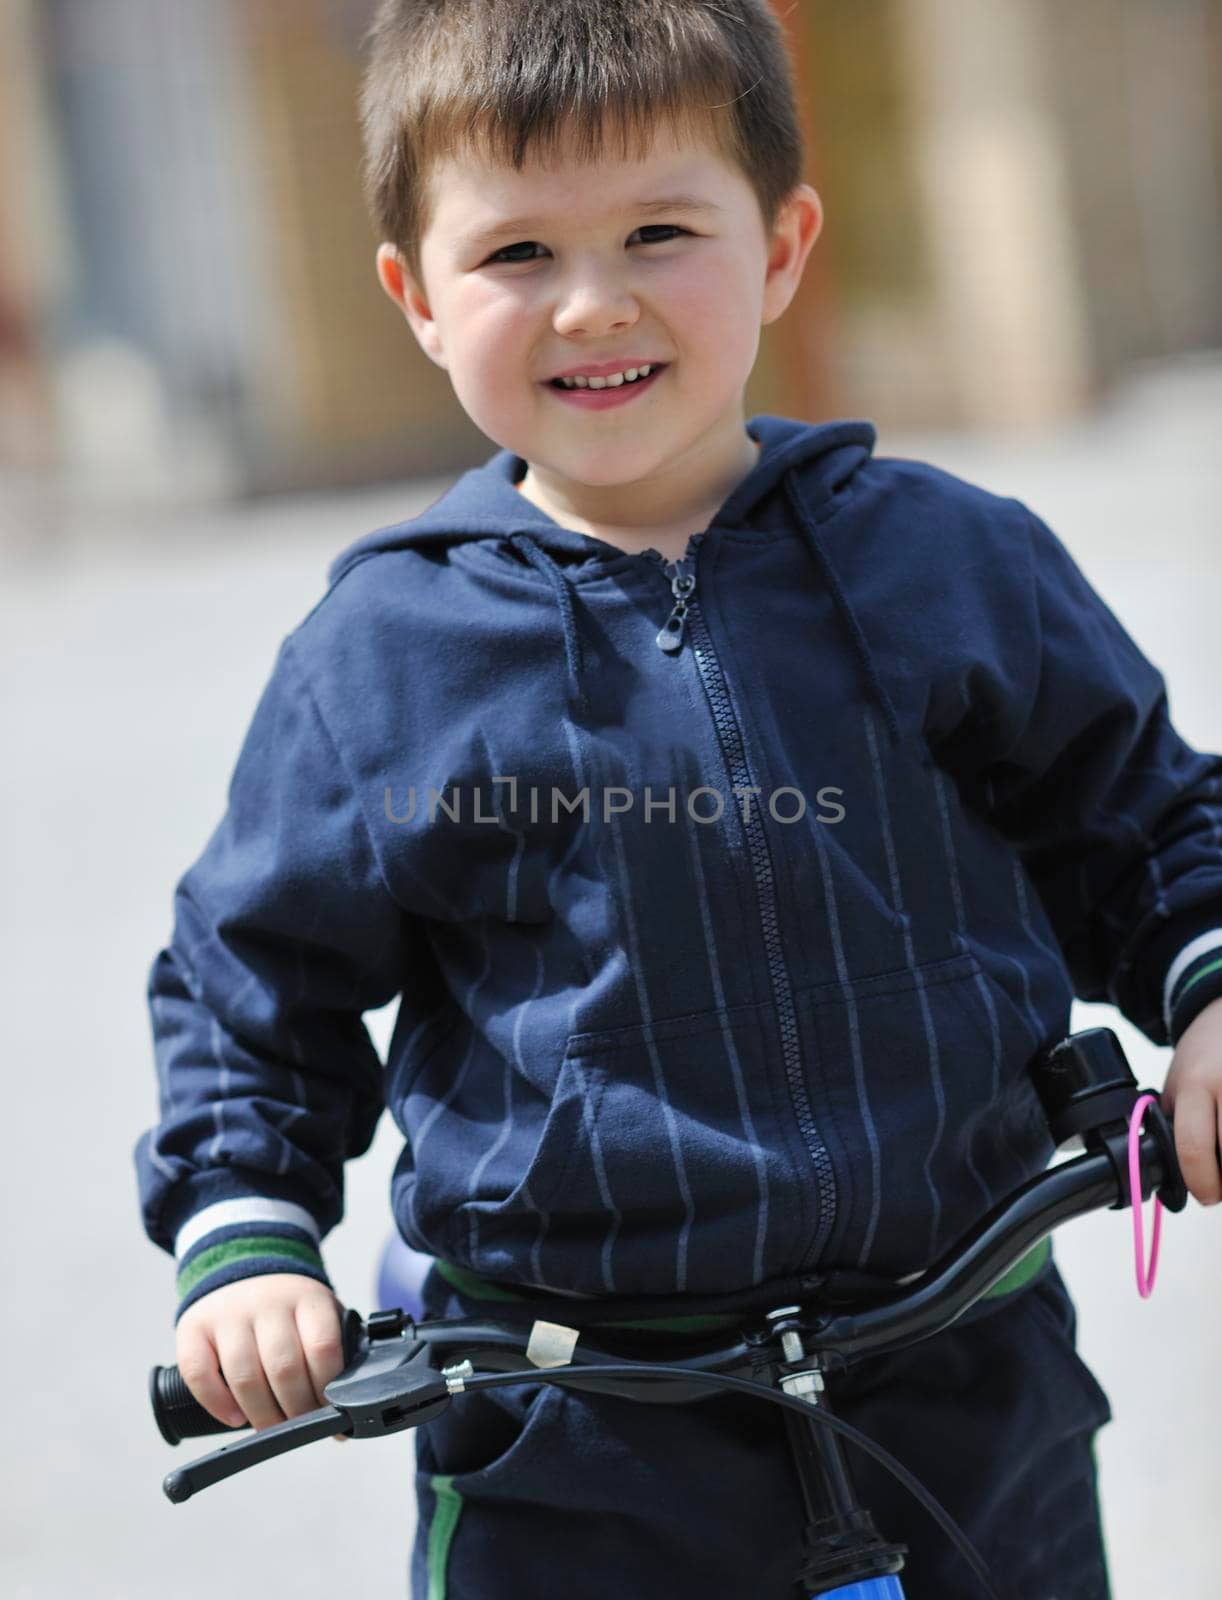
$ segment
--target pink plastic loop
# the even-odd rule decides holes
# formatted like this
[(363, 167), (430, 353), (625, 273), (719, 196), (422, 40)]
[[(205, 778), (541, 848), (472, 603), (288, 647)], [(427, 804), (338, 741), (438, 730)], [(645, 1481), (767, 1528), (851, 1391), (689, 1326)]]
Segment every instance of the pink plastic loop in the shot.
[(1158, 1259), (1161, 1228), (1162, 1204), (1156, 1193), (1153, 1200), (1154, 1216), (1149, 1266), (1144, 1265), (1144, 1240), (1139, 1146), (1141, 1129), (1146, 1108), (1158, 1103), (1156, 1095), (1146, 1094), (1138, 1098), (1131, 1114), (1128, 1137), (1128, 1162), (1131, 1204), (1133, 1216), (1136, 1276), (1138, 1293), (1143, 1298), (1148, 1298), (1153, 1290)]

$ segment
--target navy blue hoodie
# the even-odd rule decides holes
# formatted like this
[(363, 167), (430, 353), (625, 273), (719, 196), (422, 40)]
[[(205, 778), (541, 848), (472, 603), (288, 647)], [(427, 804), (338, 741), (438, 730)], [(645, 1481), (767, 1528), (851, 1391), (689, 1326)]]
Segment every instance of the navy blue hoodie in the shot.
[[(506, 450), (464, 475), (421, 516), (362, 538), (332, 565), (328, 592), (283, 643), (238, 759), (224, 819), (176, 889), (174, 931), (149, 980), (162, 1115), (135, 1150), (146, 1230), (179, 1261), (179, 1311), (224, 1281), (290, 1269), (325, 1279), (317, 1245), (342, 1214), (342, 1163), (366, 1150), (384, 1105), (406, 1138), (391, 1190), (395, 1220), (411, 1245), (491, 1279), (582, 1295), (705, 1296), (837, 1266), (899, 1277), (923, 1267), (1006, 1192), (1046, 1166), (1052, 1150), (1027, 1069), (1034, 1054), (1067, 1033), (1071, 996), (1114, 1002), (1153, 1041), (1169, 1043), (1222, 987), (1222, 760), (1192, 750), (1170, 724), (1164, 684), (1046, 526), (1026, 509), (915, 461), (873, 458), (874, 428), (862, 421), (813, 426), (764, 414), (747, 425), (762, 447), (757, 463), (677, 564), (560, 527), (515, 490), (526, 463)], [(385, 1067), (361, 1018), (402, 995)]]

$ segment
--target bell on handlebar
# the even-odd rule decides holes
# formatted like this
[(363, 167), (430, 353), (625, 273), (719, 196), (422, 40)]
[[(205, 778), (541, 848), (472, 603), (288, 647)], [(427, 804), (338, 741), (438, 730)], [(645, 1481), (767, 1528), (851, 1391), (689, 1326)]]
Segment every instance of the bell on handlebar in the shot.
[[(1117, 1036), (1110, 1028), (1095, 1028), (1069, 1036), (1032, 1064), (1032, 1076), (1054, 1140), (1058, 1149), (1079, 1134), (1087, 1151), (1105, 1151), (1113, 1163), (1121, 1193), (1128, 1195), (1127, 1126), (1141, 1092)], [(1177, 1159), (1172, 1129), (1156, 1098), (1145, 1112), (1145, 1125), (1158, 1144), (1162, 1176), (1155, 1189), (1165, 1209), (1178, 1213), (1186, 1205), (1187, 1191)]]
[(1056, 1145), (1061, 1147), (1075, 1135), (1084, 1135), (1110, 1122), (1126, 1122), (1137, 1097), (1137, 1083), (1116, 1034), (1109, 1028), (1095, 1028), (1066, 1037), (1033, 1065), (1032, 1076)]

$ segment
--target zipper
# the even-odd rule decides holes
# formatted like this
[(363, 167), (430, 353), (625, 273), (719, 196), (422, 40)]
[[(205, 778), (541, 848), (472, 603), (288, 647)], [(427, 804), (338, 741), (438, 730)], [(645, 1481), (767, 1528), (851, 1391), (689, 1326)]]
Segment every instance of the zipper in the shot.
[(675, 564), (670, 581), (675, 603), (668, 619), (655, 638), (660, 649), (669, 654), (677, 653), (682, 648), (683, 634), (689, 606), (689, 597), (695, 589), (695, 572), (687, 570), (687, 556)]
[[(759, 806), (751, 803), (743, 824), (759, 905), (769, 974), (780, 1024), (782, 1051), (787, 1081), (797, 1120), (815, 1168), (819, 1200), (819, 1222), (814, 1240), (799, 1265), (799, 1271), (816, 1265), (834, 1227), (836, 1206), (835, 1182), (830, 1158), (817, 1130), (802, 1072), (797, 1014), (782, 947), (774, 876)], [(696, 596), (696, 563), (703, 532), (693, 535), (683, 559), (672, 563), (652, 548), (642, 553), (657, 562), (670, 580), (674, 606), (656, 641), (661, 651), (676, 657), (682, 649), (685, 630), (691, 635), (692, 652), (711, 707), (719, 746), (734, 790), (750, 793), (754, 788), (742, 736), (712, 640)]]

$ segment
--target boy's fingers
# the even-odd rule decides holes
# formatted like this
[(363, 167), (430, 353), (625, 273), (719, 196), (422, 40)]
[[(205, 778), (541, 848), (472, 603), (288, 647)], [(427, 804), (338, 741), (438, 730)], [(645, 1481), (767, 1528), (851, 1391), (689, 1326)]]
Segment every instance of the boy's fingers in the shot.
[(320, 1297), (311, 1297), (299, 1303), (296, 1309), (296, 1328), (315, 1396), (313, 1407), (321, 1407), (327, 1403), (322, 1390), (343, 1368), (342, 1336), (339, 1315), (333, 1300)]
[(298, 1416), (315, 1409), (317, 1404), (292, 1307), (276, 1305), (261, 1311), (254, 1324), (260, 1361), (267, 1381), (284, 1418)]
[(1222, 1172), (1219, 1167), (1219, 1138), (1222, 1110), (1207, 1087), (1184, 1084), (1175, 1099), (1174, 1132), (1177, 1155), (1188, 1190), (1203, 1205), (1212, 1205), (1222, 1201)]
[[(319, 1407), (328, 1403), (323, 1392), (326, 1384), (343, 1369), (342, 1333), (338, 1309), (333, 1300), (310, 1299), (298, 1304), (296, 1315), (298, 1330)], [(336, 1442), (348, 1442), (348, 1435), (338, 1434), (332, 1436)]]
[(237, 1402), (255, 1429), (265, 1428), (285, 1419), (265, 1377), (253, 1326), (244, 1321), (222, 1326), (217, 1335), (217, 1347), (222, 1375)]
[(245, 1425), (247, 1419), (228, 1388), (221, 1373), (216, 1351), (203, 1334), (192, 1336), (190, 1343), (180, 1350), (177, 1364), (180, 1374), (194, 1398), (217, 1420), (231, 1426)]

